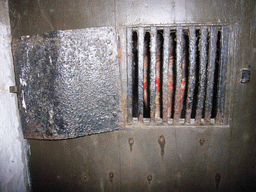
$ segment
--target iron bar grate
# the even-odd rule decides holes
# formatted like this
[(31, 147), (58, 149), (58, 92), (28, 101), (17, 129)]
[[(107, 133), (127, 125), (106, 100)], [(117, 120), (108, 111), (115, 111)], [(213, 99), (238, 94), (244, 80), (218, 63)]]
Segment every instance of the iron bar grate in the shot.
[(135, 120), (141, 123), (145, 122), (149, 120), (153, 123), (163, 122), (171, 124), (180, 124), (184, 123), (193, 124), (223, 124), (225, 89), (225, 78), (227, 66), (228, 42), (228, 26), (192, 26), (186, 27), (180, 26), (172, 27), (168, 26), (160, 27), (153, 26), (149, 27), (131, 27), (127, 28), (127, 73), (128, 77), (127, 81), (128, 85), (127, 104), (127, 122), (132, 124)]

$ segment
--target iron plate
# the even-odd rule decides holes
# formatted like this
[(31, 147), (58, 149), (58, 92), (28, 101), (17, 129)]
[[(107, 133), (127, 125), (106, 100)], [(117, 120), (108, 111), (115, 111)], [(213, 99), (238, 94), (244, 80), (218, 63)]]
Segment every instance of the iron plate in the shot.
[(23, 132), (25, 138), (43, 139), (60, 139), (73, 138), (86, 135), (120, 129), (122, 124), (123, 115), (120, 103), (121, 88), (117, 48), (116, 33), (114, 28), (110, 27), (104, 27), (100, 28), (93, 28), (58, 31), (30, 36), (26, 36), (19, 38), (14, 38), (12, 44), (18, 92), (19, 108), (21, 116)]

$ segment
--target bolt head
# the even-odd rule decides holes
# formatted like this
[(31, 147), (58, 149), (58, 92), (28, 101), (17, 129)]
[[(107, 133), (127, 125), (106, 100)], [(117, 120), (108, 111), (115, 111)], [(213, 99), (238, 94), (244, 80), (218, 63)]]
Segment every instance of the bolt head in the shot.
[(161, 145), (165, 145), (165, 139), (163, 135), (161, 135), (158, 140), (159, 144)]
[(148, 181), (151, 181), (152, 179), (152, 175), (148, 175), (147, 178)]
[(205, 142), (205, 138), (201, 138), (199, 142), (202, 146)]
[(9, 89), (10, 92), (13, 93), (17, 93), (18, 91), (16, 86), (10, 86)]
[(111, 179), (114, 177), (114, 173), (112, 172), (111, 173), (110, 171), (109, 176)]
[(130, 145), (133, 145), (134, 143), (134, 139), (133, 138), (129, 138), (128, 141)]
[(215, 182), (218, 182), (216, 183), (220, 182), (221, 177), (220, 173), (216, 173), (215, 176)]

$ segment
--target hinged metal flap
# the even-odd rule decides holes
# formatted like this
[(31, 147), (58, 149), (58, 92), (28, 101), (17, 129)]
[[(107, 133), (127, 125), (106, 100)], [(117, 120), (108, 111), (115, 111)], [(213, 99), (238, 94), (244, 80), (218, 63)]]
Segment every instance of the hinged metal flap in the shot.
[(110, 131), (120, 129), (123, 116), (122, 110), (120, 102), (121, 88), (115, 28), (109, 27), (103, 27), (101, 28), (92, 28), (72, 30), (58, 31), (13, 39), (13, 44), (12, 44), (18, 93), (19, 108), (22, 122), (24, 137), (38, 139), (60, 139), (73, 138), (90, 134)]

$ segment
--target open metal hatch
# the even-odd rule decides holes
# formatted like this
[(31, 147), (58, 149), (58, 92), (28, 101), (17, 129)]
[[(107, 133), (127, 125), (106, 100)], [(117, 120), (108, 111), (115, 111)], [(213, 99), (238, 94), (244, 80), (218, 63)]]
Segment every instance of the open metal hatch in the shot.
[(115, 28), (109, 27), (102, 27), (100, 28), (93, 28), (58, 31), (13, 39), (12, 46), (14, 58), (17, 87), (18, 87), (18, 98), (22, 124), (23, 133), (25, 138), (44, 139), (60, 139), (73, 138), (86, 135), (120, 129), (122, 124), (122, 111), (120, 103), (121, 88)]

